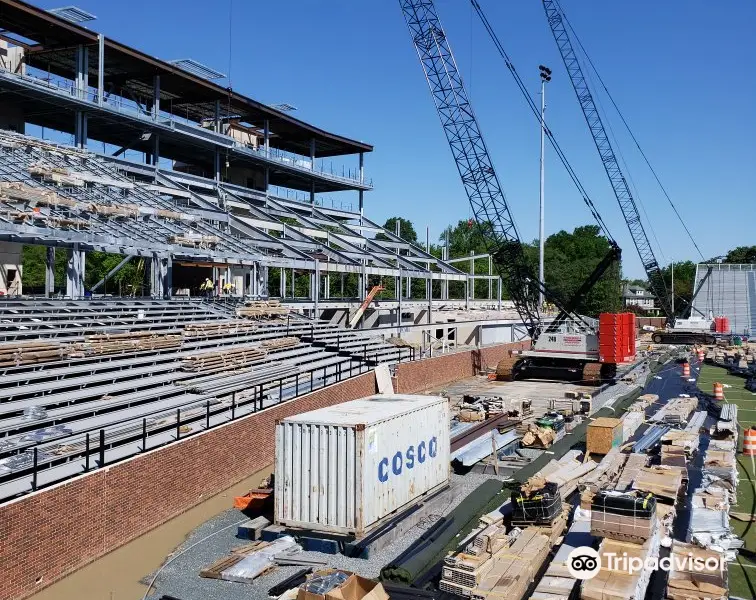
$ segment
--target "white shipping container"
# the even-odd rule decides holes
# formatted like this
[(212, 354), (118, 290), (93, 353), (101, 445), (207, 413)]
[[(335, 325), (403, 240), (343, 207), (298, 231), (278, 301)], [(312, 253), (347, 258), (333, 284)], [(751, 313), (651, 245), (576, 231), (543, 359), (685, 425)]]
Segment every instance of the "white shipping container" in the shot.
[(377, 395), (286, 418), (276, 424), (275, 507), (275, 520), (277, 524), (333, 533), (350, 533), (360, 537), (387, 517), (399, 511), (417, 498), (448, 484), (450, 476), (450, 415), (448, 399), (433, 396)]

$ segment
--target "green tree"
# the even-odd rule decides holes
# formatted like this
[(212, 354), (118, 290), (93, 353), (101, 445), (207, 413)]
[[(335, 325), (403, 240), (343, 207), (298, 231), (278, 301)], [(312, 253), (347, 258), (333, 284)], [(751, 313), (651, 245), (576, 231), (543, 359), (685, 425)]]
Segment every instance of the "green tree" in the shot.
[(740, 246), (728, 252), (723, 262), (730, 264), (756, 264), (756, 246)]
[[(674, 262), (674, 281), (675, 303), (675, 315), (680, 316), (684, 315), (689, 307), (692, 297), (695, 283), (696, 263), (689, 261)], [(672, 265), (662, 268), (662, 272), (668, 293), (672, 294)]]
[[(563, 303), (572, 298), (579, 287), (589, 276), (610, 250), (610, 245), (607, 239), (600, 234), (600, 229), (595, 225), (579, 226), (571, 233), (561, 231), (548, 237), (545, 244), (545, 280), (547, 288)], [(620, 309), (621, 301), (621, 288), (620, 281), (621, 265), (615, 263), (602, 277), (577, 308), (578, 312), (594, 317), (603, 312), (612, 312)]]
[[(413, 244), (418, 244), (418, 239), (417, 234), (413, 224), (408, 220), (401, 217), (391, 217), (385, 221), (383, 228), (392, 233), (396, 233), (396, 224), (399, 223), (399, 236), (404, 240)], [(376, 240), (389, 240), (388, 236), (382, 233), (380, 233), (376, 235)]]

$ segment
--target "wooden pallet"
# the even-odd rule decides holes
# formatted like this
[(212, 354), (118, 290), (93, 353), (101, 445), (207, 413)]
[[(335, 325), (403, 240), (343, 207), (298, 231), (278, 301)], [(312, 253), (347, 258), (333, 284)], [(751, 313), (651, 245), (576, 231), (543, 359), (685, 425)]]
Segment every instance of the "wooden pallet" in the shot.
[(245, 556), (241, 554), (232, 554), (216, 561), (209, 566), (201, 570), (200, 571), (199, 575), (204, 578), (221, 579), (220, 575), (224, 570), (229, 568), (241, 561)]

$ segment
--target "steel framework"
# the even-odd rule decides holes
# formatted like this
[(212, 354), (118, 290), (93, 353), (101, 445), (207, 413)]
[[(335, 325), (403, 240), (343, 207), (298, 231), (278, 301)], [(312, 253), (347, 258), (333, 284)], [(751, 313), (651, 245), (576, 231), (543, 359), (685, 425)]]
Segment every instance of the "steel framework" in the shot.
[(536, 340), (541, 331), (538, 298), (539, 286), (527, 263), (516, 227), (488, 152), (449, 44), (431, 0), (400, 0), (400, 4), (425, 75), (439, 116), (478, 226), (486, 242), (488, 252), (494, 256), (497, 269), (517, 310), (527, 325), (531, 338)]
[(673, 321), (674, 317), (670, 304), (670, 299), (662, 273), (641, 220), (638, 209), (611, 144), (564, 23), (561, 9), (557, 0), (542, 0), (547, 19), (599, 154), (636, 248), (648, 277), (651, 288), (668, 320)]

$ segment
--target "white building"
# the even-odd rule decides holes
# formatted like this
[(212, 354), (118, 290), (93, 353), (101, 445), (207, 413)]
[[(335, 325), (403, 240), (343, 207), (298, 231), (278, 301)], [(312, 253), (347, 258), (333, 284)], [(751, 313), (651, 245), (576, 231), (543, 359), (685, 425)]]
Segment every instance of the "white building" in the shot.
[(632, 306), (638, 306), (649, 312), (655, 308), (655, 300), (654, 295), (650, 293), (647, 289), (641, 286), (633, 285), (626, 285), (623, 292), (623, 304), (625, 307)]

